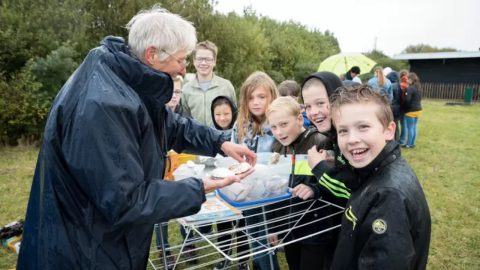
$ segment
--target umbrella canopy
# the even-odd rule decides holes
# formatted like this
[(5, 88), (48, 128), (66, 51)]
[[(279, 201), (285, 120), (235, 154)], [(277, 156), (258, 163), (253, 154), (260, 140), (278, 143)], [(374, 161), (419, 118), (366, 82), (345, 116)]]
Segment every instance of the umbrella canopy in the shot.
[(323, 61), (320, 64), (318, 71), (329, 71), (338, 75), (346, 73), (351, 67), (356, 66), (360, 68), (362, 74), (370, 72), (372, 68), (376, 65), (376, 62), (364, 55), (360, 53), (338, 53), (340, 54), (333, 55), (327, 58)]

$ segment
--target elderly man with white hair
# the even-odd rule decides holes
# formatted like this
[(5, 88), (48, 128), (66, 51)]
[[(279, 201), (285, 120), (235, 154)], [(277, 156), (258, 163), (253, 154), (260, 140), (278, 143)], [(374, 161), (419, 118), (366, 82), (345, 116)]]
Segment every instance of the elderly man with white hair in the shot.
[(127, 26), (129, 30), (128, 47), (122, 38), (109, 36), (104, 39), (99, 47), (93, 49), (61, 89), (53, 103), (45, 128), (43, 144), (39, 154), (29, 200), (23, 237), (17, 267), (19, 269), (145, 269), (147, 262), (154, 224), (174, 218), (197, 213), (205, 199), (205, 193), (238, 181), (251, 172), (219, 180), (190, 178), (173, 182), (163, 180), (166, 153), (170, 149), (181, 152), (213, 156), (221, 152), (240, 160), (255, 163), (255, 154), (246, 148), (226, 141), (221, 133), (167, 110), (165, 105), (172, 97), (173, 84), (171, 77), (184, 74), (187, 56), (196, 44), (196, 33), (191, 23), (158, 7), (154, 7), (133, 17)]

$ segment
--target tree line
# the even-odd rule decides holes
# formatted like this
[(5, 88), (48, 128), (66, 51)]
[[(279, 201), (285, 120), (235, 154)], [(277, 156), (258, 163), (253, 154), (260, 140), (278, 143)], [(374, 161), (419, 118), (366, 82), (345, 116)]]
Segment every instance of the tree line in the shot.
[[(214, 11), (215, 0), (182, 0), (176, 1), (154, 0), (6, 0), (0, 2), (0, 104), (0, 145), (14, 145), (21, 139), (31, 142), (39, 139), (42, 133), (50, 106), (61, 87), (91, 49), (97, 46), (104, 36), (111, 35), (127, 38), (127, 32), (124, 26), (139, 10), (149, 8), (156, 2), (173, 13), (177, 13), (195, 24), (199, 41), (208, 40), (213, 41), (219, 48), (216, 71), (221, 76), (229, 79), (237, 89), (248, 75), (255, 70), (264, 70), (278, 83), (286, 79), (293, 79), (299, 82), (307, 75), (317, 70), (320, 62), (329, 56), (340, 52), (338, 41), (332, 32), (312, 29), (293, 21), (281, 22), (256, 14), (252, 9), (246, 8), (241, 16), (234, 13), (222, 14)], [(369, 55), (380, 64), (388, 65), (395, 69), (406, 67), (406, 63), (393, 60), (376, 50)], [(187, 70), (195, 73), (192, 65)]]

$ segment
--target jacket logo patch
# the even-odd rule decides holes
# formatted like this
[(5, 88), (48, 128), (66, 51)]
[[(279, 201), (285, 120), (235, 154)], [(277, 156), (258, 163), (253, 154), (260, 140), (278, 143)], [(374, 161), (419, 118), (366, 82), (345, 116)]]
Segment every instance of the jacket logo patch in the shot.
[(372, 230), (377, 234), (383, 234), (387, 229), (387, 222), (382, 219), (377, 219), (373, 221), (372, 226)]
[(346, 219), (350, 221), (352, 224), (352, 231), (355, 230), (356, 223), (357, 221), (357, 217), (354, 215), (351, 204), (345, 211), (345, 215)]

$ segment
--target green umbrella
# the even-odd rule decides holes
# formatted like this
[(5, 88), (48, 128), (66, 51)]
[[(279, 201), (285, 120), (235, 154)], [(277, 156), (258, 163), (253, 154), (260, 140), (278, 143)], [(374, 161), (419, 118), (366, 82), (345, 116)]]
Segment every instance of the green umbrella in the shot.
[(350, 68), (354, 66), (358, 66), (361, 70), (361, 74), (369, 73), (376, 64), (376, 62), (364, 55), (360, 53), (338, 53), (340, 54), (333, 55), (327, 58), (323, 61), (320, 64), (318, 71), (329, 71), (338, 75), (346, 73)]

